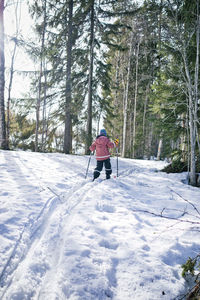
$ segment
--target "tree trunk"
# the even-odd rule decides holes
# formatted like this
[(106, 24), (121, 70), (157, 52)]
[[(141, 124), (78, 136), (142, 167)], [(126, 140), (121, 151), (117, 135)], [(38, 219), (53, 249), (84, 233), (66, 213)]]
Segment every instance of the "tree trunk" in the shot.
[(181, 126), (183, 129), (183, 131), (180, 136), (180, 149), (182, 152), (182, 158), (183, 162), (186, 162), (187, 160), (187, 155), (186, 157), (187, 149), (186, 147), (187, 143), (187, 134), (184, 132), (187, 132), (187, 125), (186, 127), (187, 121), (185, 121), (187, 118), (183, 112), (181, 115), (182, 122), (181, 120)]
[(119, 94), (118, 87), (119, 87), (120, 83), (119, 75), (120, 69), (120, 53), (121, 52), (117, 51), (116, 59), (115, 72), (115, 85), (117, 88), (115, 88), (114, 99), (114, 105), (118, 107), (118, 92)]
[(189, 99), (189, 119), (190, 139), (190, 184), (194, 186), (196, 185), (196, 173), (195, 154), (196, 134), (194, 122), (195, 117), (194, 112), (195, 105), (194, 100), (192, 88), (192, 83), (190, 75), (189, 68), (187, 60), (187, 56), (185, 48), (184, 47), (183, 54), (183, 58), (186, 76), (187, 80), (187, 84)]
[(194, 186), (196, 185), (196, 173), (195, 156), (195, 150), (196, 138), (196, 134), (194, 126), (194, 118), (192, 108), (192, 95), (189, 95), (189, 108), (190, 130), (190, 151), (191, 155), (190, 164), (190, 184)]
[(6, 132), (5, 112), (4, 96), (5, 82), (5, 66), (4, 47), (4, 0), (0, 0), (0, 147), (3, 149), (7, 149)]
[(89, 70), (89, 74), (88, 93), (88, 97), (87, 116), (87, 122), (86, 137), (85, 154), (89, 154), (89, 146), (91, 145), (92, 141), (92, 104), (93, 84), (93, 73), (94, 53), (94, 0), (92, 0), (91, 7), (91, 11), (90, 30), (90, 47)]
[(160, 138), (158, 147), (157, 156), (157, 160), (160, 160), (161, 158), (161, 154), (163, 142), (163, 140), (164, 139)]
[(64, 149), (63, 149), (65, 154), (68, 154), (72, 152), (72, 131), (71, 110), (71, 102), (72, 98), (71, 91), (71, 75), (72, 55), (72, 29), (73, 9), (73, 0), (69, 0), (69, 6), (68, 27), (68, 33), (67, 54), (67, 67), (66, 88), (66, 92), (65, 113), (65, 122), (64, 143)]
[[(160, 55), (161, 50), (161, 46), (162, 30), (162, 14), (163, 4), (163, 0), (161, 0), (160, 2), (160, 6), (159, 10), (160, 8), (159, 19), (159, 30), (158, 34), (159, 42), (158, 46), (159, 54), (158, 69), (160, 74), (161, 66), (161, 53)], [(162, 136), (159, 140), (157, 155), (157, 160), (160, 160), (161, 156), (161, 154), (163, 142)]]
[(12, 85), (14, 73), (14, 63), (16, 52), (17, 47), (16, 40), (14, 40), (14, 47), (11, 60), (10, 77), (8, 89), (8, 93), (7, 108), (7, 123), (6, 125), (7, 143), (9, 149), (9, 145), (10, 129), (10, 107), (11, 95)]
[(129, 152), (129, 156), (130, 158), (133, 157), (133, 131), (134, 117), (134, 113), (133, 102), (134, 102), (132, 98), (131, 100), (130, 111), (129, 124), (129, 128), (130, 132), (129, 137), (130, 135), (129, 142), (129, 147), (130, 151)]
[(147, 149), (146, 140), (146, 131), (147, 133), (146, 126), (146, 119), (147, 107), (149, 95), (149, 90), (150, 84), (148, 83), (146, 87), (145, 98), (144, 106), (143, 117), (143, 132), (142, 130), (143, 134), (143, 156), (147, 155), (146, 154), (146, 147)]
[(41, 95), (41, 88), (42, 72), (43, 74), (42, 67), (42, 59), (41, 57), (40, 68), (39, 83), (38, 90), (38, 94), (36, 108), (36, 121), (35, 138), (35, 152), (38, 152), (38, 142), (39, 130), (40, 114)]
[(102, 109), (101, 109), (98, 116), (97, 121), (97, 135), (99, 133), (100, 129), (100, 122), (102, 113)]
[(130, 50), (129, 49), (128, 64), (127, 79), (126, 86), (125, 95), (123, 111), (124, 120), (123, 121), (123, 138), (122, 153), (122, 157), (125, 157), (126, 153), (126, 142), (127, 130), (127, 126), (128, 108), (128, 100), (129, 88), (130, 76), (131, 60), (133, 49), (133, 33), (131, 33)]
[(45, 63), (44, 65), (44, 96), (43, 103), (42, 120), (42, 150), (44, 153), (46, 146), (47, 130), (47, 122), (46, 105), (46, 100), (47, 84), (47, 74), (46, 70), (47, 68)]
[(13, 37), (14, 46), (12, 55), (11, 60), (10, 73), (10, 77), (8, 89), (7, 109), (7, 116), (6, 133), (7, 145), (9, 149), (10, 128), (10, 107), (11, 95), (12, 87), (14, 72), (14, 65), (16, 53), (17, 47), (17, 40), (19, 33), (19, 24), (21, 16), (21, 13), (18, 17), (18, 8), (19, 2), (16, 2), (15, 7), (15, 15), (16, 29), (16, 33), (14, 39)]
[(46, 0), (44, 2), (44, 8), (43, 6), (44, 14), (43, 26), (42, 37), (41, 45), (40, 60), (40, 69), (39, 80), (38, 95), (36, 109), (36, 125), (35, 142), (35, 152), (39, 151), (38, 150), (38, 138), (39, 134), (40, 118), (40, 110), (42, 94), (42, 85), (43, 69), (44, 45), (45, 41), (46, 25)]
[(200, 22), (199, 5), (199, 0), (196, 1), (197, 7), (197, 16), (196, 33), (196, 54), (195, 71), (195, 81), (194, 85), (195, 93), (195, 125), (196, 135), (199, 151), (200, 153), (200, 145), (198, 131), (198, 108), (199, 90), (198, 84), (199, 80), (199, 52), (200, 34)]
[(146, 116), (147, 108), (149, 93), (149, 82), (146, 87), (145, 98), (144, 108), (143, 115), (143, 137), (145, 140), (145, 130)]
[(135, 87), (134, 104), (134, 111), (133, 128), (133, 154), (132, 158), (134, 158), (135, 154), (135, 147), (136, 131), (136, 122), (137, 106), (137, 102), (138, 86), (138, 71), (139, 59), (139, 55), (140, 41), (138, 41), (136, 55), (136, 72)]
[(148, 159), (151, 159), (152, 152), (150, 151), (152, 151), (152, 147), (153, 133), (154, 129), (153, 127), (153, 123), (149, 123), (149, 129), (148, 138), (147, 153)]
[[(42, 118), (42, 150), (44, 153), (46, 145), (47, 130), (47, 126), (46, 107), (46, 100), (47, 82), (47, 71), (46, 73), (47, 68), (45, 59), (44, 55), (42, 55), (41, 59), (43, 68), (44, 84), (44, 89), (43, 94), (44, 92), (43, 99)], [(47, 21), (46, 3), (47, 5), (46, 0), (44, 2), (44, 23), (43, 27), (42, 46), (42, 54), (43, 54), (44, 50), (46, 29), (47, 23), (46, 19)]]

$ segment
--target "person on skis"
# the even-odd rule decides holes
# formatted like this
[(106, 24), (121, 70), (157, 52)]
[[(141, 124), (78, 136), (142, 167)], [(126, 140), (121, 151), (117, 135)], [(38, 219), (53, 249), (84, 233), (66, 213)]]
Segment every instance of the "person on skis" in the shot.
[(96, 139), (89, 148), (91, 152), (96, 150), (96, 155), (97, 165), (94, 171), (93, 176), (93, 181), (100, 176), (100, 172), (101, 172), (103, 168), (103, 164), (105, 166), (106, 178), (106, 179), (110, 179), (110, 174), (111, 176), (112, 170), (111, 166), (110, 157), (109, 148), (113, 148), (118, 146), (119, 140), (117, 139), (113, 142), (111, 142), (107, 136), (106, 130), (101, 128), (100, 133), (96, 138)]

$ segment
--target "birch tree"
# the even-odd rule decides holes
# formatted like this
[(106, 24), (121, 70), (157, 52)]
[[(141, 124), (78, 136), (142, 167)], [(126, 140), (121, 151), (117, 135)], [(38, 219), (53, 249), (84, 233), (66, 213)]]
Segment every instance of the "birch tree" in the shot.
[[(188, 116), (189, 134), (188, 154), (190, 163), (189, 171), (190, 173), (189, 179), (191, 185), (196, 185), (196, 160), (197, 154), (196, 149), (198, 133), (197, 125), (198, 95), (198, 88), (199, 54), (199, 42), (198, 38), (199, 34), (199, 26), (198, 24), (199, 20), (198, 1), (194, 0), (190, 2), (186, 0), (182, 2), (174, 0), (168, 0), (168, 5), (165, 7), (167, 15), (167, 23), (165, 23), (165, 42), (167, 46), (168, 56), (171, 54), (174, 58), (173, 63), (178, 62), (176, 68), (178, 72), (176, 75), (179, 80), (179, 87), (181, 82), (184, 87), (185, 99), (185, 105), (188, 109), (188, 115), (186, 110), (185, 115)], [(195, 46), (195, 36), (197, 42)], [(170, 75), (174, 78), (174, 73)], [(196, 64), (195, 61), (195, 56), (196, 58)]]
[[(183, 44), (181, 53), (183, 59), (186, 77), (186, 84), (188, 92), (189, 119), (190, 141), (190, 184), (194, 186), (196, 185), (196, 146), (198, 135), (198, 131), (196, 130), (198, 121), (197, 117), (198, 103), (198, 85), (199, 77), (198, 79), (199, 67), (199, 1), (196, 1), (196, 31), (191, 30), (188, 32), (189, 40), (183, 40)], [(192, 37), (195, 31), (196, 35), (196, 57), (195, 70), (191, 69), (188, 56), (188, 49), (189, 42)], [(194, 80), (192, 74), (194, 70)], [(188, 27), (185, 28), (188, 30)]]

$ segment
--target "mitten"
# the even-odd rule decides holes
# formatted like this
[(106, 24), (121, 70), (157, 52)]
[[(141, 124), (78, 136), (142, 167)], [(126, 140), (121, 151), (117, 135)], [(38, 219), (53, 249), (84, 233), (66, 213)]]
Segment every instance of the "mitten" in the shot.
[(119, 143), (119, 139), (115, 139), (114, 142), (116, 146), (117, 147)]

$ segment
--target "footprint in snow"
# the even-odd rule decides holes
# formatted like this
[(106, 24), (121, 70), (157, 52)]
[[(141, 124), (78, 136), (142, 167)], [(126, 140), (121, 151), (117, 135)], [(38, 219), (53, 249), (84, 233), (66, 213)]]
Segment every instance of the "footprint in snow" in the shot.
[(96, 210), (101, 211), (99, 212), (103, 212), (114, 213), (115, 212), (115, 208), (112, 206), (104, 204), (103, 205), (99, 204), (96, 205)]
[(50, 268), (48, 264), (44, 263), (40, 264), (42, 263), (37, 263), (30, 265), (30, 268), (33, 273), (37, 276), (42, 277), (46, 274), (47, 270), (51, 269)]
[(89, 257), (91, 253), (91, 251), (86, 249), (87, 250), (83, 250), (81, 254), (82, 257)]
[(150, 252), (150, 247), (148, 245), (144, 245), (142, 248), (143, 250), (148, 252), (149, 250)]
[(101, 240), (99, 243), (99, 246), (102, 247), (109, 249), (116, 250), (117, 249), (119, 245), (117, 243), (108, 241), (109, 240), (103, 240), (105, 239)]
[(57, 188), (66, 189), (66, 184), (58, 183), (56, 186)]

